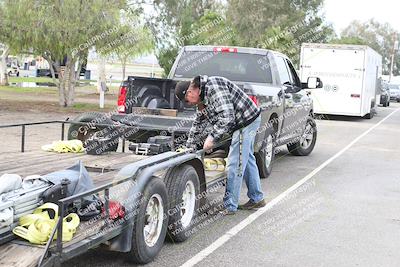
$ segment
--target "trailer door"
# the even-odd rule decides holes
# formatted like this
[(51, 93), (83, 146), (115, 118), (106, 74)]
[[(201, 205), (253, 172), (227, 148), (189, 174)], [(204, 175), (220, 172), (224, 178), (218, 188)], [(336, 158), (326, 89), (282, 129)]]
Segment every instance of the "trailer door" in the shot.
[(323, 48), (313, 48), (303, 47), (301, 61), (301, 81), (306, 82), (308, 77), (320, 77), (323, 83), (323, 88), (310, 90), (314, 103), (314, 112), (324, 114), (352, 115), (359, 116), (361, 111), (364, 65), (364, 50)]

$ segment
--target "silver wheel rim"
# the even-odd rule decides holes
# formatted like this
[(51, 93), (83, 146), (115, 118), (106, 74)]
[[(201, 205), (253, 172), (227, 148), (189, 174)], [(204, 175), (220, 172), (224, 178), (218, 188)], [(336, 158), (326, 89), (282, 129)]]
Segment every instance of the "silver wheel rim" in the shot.
[(311, 146), (313, 138), (314, 132), (314, 130), (311, 124), (309, 123), (308, 123), (304, 132), (300, 140), (301, 147), (304, 149), (308, 149)]
[(195, 200), (196, 202), (195, 195), (195, 188), (194, 183), (190, 180), (189, 179), (186, 183), (185, 188), (182, 195), (182, 202), (180, 211), (181, 217), (181, 223), (184, 228), (185, 228), (189, 225), (192, 220), (195, 208)]
[(151, 247), (155, 245), (159, 239), (162, 230), (163, 222), (163, 216), (164, 210), (162, 198), (159, 194), (154, 194), (150, 198), (146, 208), (145, 219), (145, 224), (143, 229), (144, 237), (145, 242), (147, 246)]
[(267, 143), (265, 149), (265, 165), (267, 169), (268, 169), (271, 163), (273, 154), (273, 148), (272, 135), (268, 135), (267, 139)]

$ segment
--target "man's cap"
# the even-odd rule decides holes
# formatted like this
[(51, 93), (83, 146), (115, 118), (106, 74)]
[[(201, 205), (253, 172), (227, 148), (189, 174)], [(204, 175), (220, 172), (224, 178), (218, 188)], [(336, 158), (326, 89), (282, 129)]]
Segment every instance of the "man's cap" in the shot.
[(191, 83), (191, 81), (181, 81), (177, 83), (175, 89), (175, 93), (178, 99), (182, 100), (180, 101), (185, 101), (185, 99), (186, 93)]

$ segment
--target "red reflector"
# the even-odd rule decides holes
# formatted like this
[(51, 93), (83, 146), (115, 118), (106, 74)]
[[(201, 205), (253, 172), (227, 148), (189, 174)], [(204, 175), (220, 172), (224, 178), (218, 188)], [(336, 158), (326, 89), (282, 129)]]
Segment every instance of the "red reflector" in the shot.
[(214, 52), (230, 52), (237, 53), (237, 48), (221, 47), (214, 47)]
[(249, 98), (258, 106), (259, 105), (257, 97), (253, 95), (249, 95)]
[(351, 94), (351, 97), (356, 98), (360, 98), (360, 94)]
[(127, 91), (127, 87), (123, 86), (121, 86), (119, 91), (118, 102), (117, 101), (118, 108), (118, 112), (121, 113), (125, 113), (126, 95)]

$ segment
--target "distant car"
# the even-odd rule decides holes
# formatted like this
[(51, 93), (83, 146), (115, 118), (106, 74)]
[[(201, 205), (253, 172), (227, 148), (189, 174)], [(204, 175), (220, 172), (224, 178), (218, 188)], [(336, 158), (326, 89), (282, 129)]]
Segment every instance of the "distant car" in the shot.
[(390, 100), (397, 100), (395, 101), (400, 102), (400, 86), (396, 84), (389, 84), (390, 96)]
[(14, 76), (19, 77), (19, 67), (15, 66), (11, 66), (7, 67), (7, 72), (9, 76)]
[(390, 95), (389, 86), (387, 82), (383, 81), (382, 80), (382, 85), (380, 91), (380, 104), (381, 104), (385, 107), (389, 106), (390, 104)]

